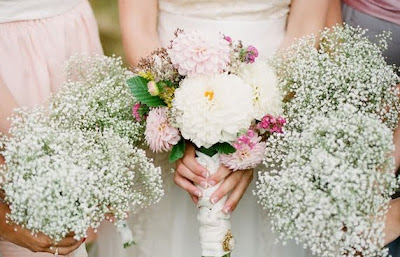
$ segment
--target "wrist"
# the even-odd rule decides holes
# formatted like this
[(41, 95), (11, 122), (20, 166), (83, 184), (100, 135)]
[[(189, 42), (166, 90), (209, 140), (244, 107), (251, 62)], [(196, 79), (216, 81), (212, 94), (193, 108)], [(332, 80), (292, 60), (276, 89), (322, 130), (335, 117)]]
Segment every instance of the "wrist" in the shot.
[(9, 232), (14, 230), (14, 228), (8, 223), (7, 222), (7, 217), (6, 217), (10, 210), (9, 209), (8, 204), (7, 206), (4, 202), (0, 202), (0, 238), (4, 238), (4, 239), (8, 240), (8, 238)]
[(400, 236), (400, 198), (391, 201), (390, 204), (388, 212), (386, 217), (385, 232), (385, 245), (389, 244), (390, 243)]

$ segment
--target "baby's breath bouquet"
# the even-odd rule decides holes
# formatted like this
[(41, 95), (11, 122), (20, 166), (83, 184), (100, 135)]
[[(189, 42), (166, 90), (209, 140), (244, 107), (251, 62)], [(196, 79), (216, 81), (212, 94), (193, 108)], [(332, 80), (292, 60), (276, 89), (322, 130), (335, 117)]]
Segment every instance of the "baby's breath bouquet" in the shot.
[(76, 57), (70, 62), (68, 71), (73, 80), (63, 85), (59, 93), (50, 99), (49, 108), (38, 108), (32, 111), (20, 110), (14, 115), (9, 137), (2, 137), (0, 141), (0, 154), (4, 156), (7, 165), (0, 167), (2, 182), (0, 186), (6, 196), (5, 200), (10, 206), (11, 212), (8, 216), (9, 221), (21, 225), (34, 233), (42, 232), (57, 242), (70, 232), (74, 232), (76, 240), (85, 237), (88, 228), (97, 228), (106, 217), (113, 217), (122, 233), (125, 246), (132, 244), (133, 240), (123, 221), (127, 218), (128, 213), (138, 207), (143, 207), (158, 201), (163, 193), (160, 169), (154, 166), (151, 159), (147, 158), (144, 150), (139, 149), (135, 145), (140, 144), (142, 126), (133, 120), (132, 113), (126, 110), (126, 106), (133, 106), (135, 101), (125, 83), (127, 77), (130, 73), (122, 67), (119, 59), (104, 57)]
[(312, 37), (301, 40), (275, 61), (281, 89), (285, 93), (284, 116), (288, 122), (283, 134), (273, 135), (268, 139), (264, 162), (267, 169), (259, 174), (256, 193), (260, 202), (272, 218), (272, 225), (282, 241), (293, 239), (309, 248), (316, 254), (323, 257), (350, 256), (387, 256), (387, 250), (383, 249), (383, 236), (384, 220), (390, 196), (398, 186), (394, 173), (394, 162), (390, 154), (394, 149), (392, 141), (392, 133), (398, 122), (399, 100), (397, 96), (396, 84), (399, 80), (394, 68), (386, 64), (382, 55), (387, 37), (381, 36), (380, 45), (373, 44), (363, 36), (364, 31), (346, 26), (323, 31), (319, 39), (319, 48), (314, 48), (316, 38)]
[[(142, 60), (137, 70), (138, 75), (128, 80), (132, 93), (141, 103), (136, 104), (133, 111), (137, 120), (145, 125), (145, 141), (153, 152), (170, 152), (170, 161), (174, 162), (183, 156), (187, 140), (195, 145), (198, 162), (208, 169), (211, 175), (215, 173), (221, 164), (235, 171), (253, 168), (262, 162), (265, 145), (265, 138), (274, 133), (281, 133), (285, 120), (279, 116), (281, 112), (281, 96), (276, 84), (276, 75), (266, 61), (256, 59), (259, 54), (254, 46), (243, 46), (240, 41), (233, 41), (230, 37), (215, 33), (203, 34), (196, 31), (178, 31), (170, 46), (156, 51), (150, 56)], [(212, 202), (210, 198), (220, 185), (207, 185), (202, 187), (198, 185), (200, 191), (198, 220), (200, 224), (200, 240), (202, 251), (202, 256), (215, 257), (229, 256), (235, 243), (231, 232), (230, 213), (222, 211), (228, 197), (221, 198), (218, 202)]]

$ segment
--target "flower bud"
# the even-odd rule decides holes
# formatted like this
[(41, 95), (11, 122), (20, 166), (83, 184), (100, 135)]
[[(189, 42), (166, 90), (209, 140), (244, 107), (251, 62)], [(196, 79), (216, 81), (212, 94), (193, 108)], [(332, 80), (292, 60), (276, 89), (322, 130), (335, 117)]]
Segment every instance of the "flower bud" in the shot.
[(148, 87), (148, 91), (152, 96), (156, 96), (159, 95), (160, 91), (155, 81), (149, 81), (147, 85)]

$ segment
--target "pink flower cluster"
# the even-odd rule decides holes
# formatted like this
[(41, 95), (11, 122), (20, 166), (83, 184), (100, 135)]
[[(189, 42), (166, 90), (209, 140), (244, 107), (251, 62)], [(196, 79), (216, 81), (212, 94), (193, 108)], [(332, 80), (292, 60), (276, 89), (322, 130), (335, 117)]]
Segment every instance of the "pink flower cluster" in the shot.
[(233, 43), (233, 41), (231, 37), (229, 36), (224, 36), (224, 38), (227, 42), (232, 43)]
[(136, 103), (133, 107), (132, 110), (132, 114), (136, 119), (138, 122), (142, 121), (142, 118), (139, 113), (139, 108), (140, 110), (141, 105), (140, 103)]
[(184, 76), (188, 75), (211, 74), (219, 73), (226, 69), (230, 60), (230, 47), (229, 42), (219, 35), (215, 38), (209, 40), (205, 38), (197, 31), (192, 31), (188, 33), (182, 32), (172, 42), (172, 46), (168, 53), (171, 59), (173, 65), (178, 71), (180, 75)]
[(262, 138), (253, 130), (248, 130), (247, 133), (239, 137), (233, 145), (237, 151), (233, 153), (228, 155), (221, 155), (220, 160), (222, 164), (235, 171), (255, 168), (259, 164), (261, 163), (263, 159), (266, 146), (266, 142), (261, 142)]
[(244, 58), (244, 62), (247, 63), (254, 63), (256, 58), (257, 58), (259, 54), (257, 49), (253, 46), (248, 46), (246, 50), (245, 48)]
[(174, 145), (178, 143), (181, 138), (179, 130), (173, 127), (168, 123), (167, 113), (168, 107), (159, 107), (151, 110), (148, 115), (147, 120), (145, 132), (145, 137), (146, 141), (150, 148), (154, 152), (161, 152), (170, 151)]
[(258, 128), (266, 131), (270, 133), (283, 133), (283, 127), (286, 123), (286, 121), (283, 117), (277, 116), (279, 117), (275, 117), (272, 115), (267, 114), (267, 115), (264, 116), (261, 121), (258, 125)]

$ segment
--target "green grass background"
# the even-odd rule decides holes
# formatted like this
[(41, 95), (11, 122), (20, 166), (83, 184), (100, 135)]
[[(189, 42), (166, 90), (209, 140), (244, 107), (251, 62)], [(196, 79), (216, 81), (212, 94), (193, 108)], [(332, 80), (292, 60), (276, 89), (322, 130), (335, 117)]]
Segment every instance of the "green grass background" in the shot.
[(90, 2), (92, 6), (99, 26), (100, 36), (104, 51), (105, 55), (111, 56), (112, 55), (120, 56), (124, 57), (124, 54), (121, 39), (120, 29), (119, 25), (118, 6), (118, 0), (91, 0)]

